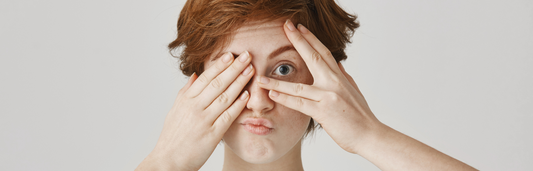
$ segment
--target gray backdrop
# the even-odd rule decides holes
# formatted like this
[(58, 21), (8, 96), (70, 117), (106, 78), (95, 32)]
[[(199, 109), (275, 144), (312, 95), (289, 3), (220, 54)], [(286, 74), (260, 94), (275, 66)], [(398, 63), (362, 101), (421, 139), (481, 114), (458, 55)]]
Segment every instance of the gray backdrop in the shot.
[[(77, 1), (55, 0), (44, 1), (30, 0), (25, 1), (1, 0), (0, 8), (0, 170), (133, 170), (154, 147), (162, 127), (165, 116), (186, 79), (178, 69), (177, 63), (167, 52), (166, 46), (175, 36), (175, 25), (184, 0), (134, 1)], [(358, 14), (361, 25), (347, 50), (349, 58), (344, 65), (357, 82), (377, 117), (386, 124), (431, 146), (482, 170), (533, 170), (532, 124), (533, 115), (533, 0), (494, 0), (490, 1), (456, 0), (434, 2), (421, 0), (395, 1), (345, 0), (339, 2), (347, 11)], [(338, 147), (325, 132), (321, 131), (305, 142), (303, 153), (304, 169), (312, 170), (380, 170), (360, 156), (349, 154)], [(219, 146), (202, 170), (221, 170), (223, 148)]]

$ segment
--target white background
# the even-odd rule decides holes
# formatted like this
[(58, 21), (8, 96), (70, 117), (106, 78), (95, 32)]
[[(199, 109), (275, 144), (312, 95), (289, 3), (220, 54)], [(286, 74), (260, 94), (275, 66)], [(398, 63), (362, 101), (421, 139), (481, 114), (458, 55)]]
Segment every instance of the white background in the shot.
[[(1, 0), (0, 8), (0, 170), (133, 170), (154, 147), (162, 127), (163, 121), (186, 77), (179, 71), (177, 62), (167, 52), (166, 45), (175, 38), (175, 25), (184, 1), (75, 1)], [(353, 37), (353, 43), (347, 50), (349, 58), (344, 64), (359, 85), (374, 112), (382, 122), (433, 147), (482, 170), (533, 170), (533, 125), (533, 1), (525, 0), (463, 0), (433, 1), (415, 0), (397, 1), (346, 0), (339, 2), (348, 12), (359, 14), (361, 26)], [(363, 158), (343, 151), (321, 130), (313, 139), (305, 142), (303, 153), (304, 169), (309, 170), (380, 170)], [(223, 150), (220, 145), (202, 170), (221, 170)]]

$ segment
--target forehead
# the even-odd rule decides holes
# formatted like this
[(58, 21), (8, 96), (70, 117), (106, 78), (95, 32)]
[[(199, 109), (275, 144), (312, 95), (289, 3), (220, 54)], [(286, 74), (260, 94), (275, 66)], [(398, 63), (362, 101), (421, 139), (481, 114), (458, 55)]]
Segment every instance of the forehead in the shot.
[[(274, 20), (276, 21), (263, 22), (259, 21), (249, 22), (244, 24), (243, 26), (236, 30), (232, 36), (230, 44), (221, 52), (230, 52), (234, 54), (239, 54), (245, 51), (247, 51), (256, 58), (257, 57), (261, 58), (266, 57), (269, 53), (278, 48), (284, 46), (291, 45), (284, 32), (283, 28), (284, 22), (280, 20)], [(221, 55), (217, 55), (212, 57), (213, 58), (220, 56)]]
[(267, 38), (275, 39), (279, 37), (282, 37), (286, 39), (283, 29), (283, 25), (284, 23), (278, 20), (267, 22), (262, 22), (258, 21), (245, 23), (243, 26), (236, 30), (235, 35), (234, 33), (233, 39), (234, 41), (243, 40), (248, 40), (248, 39), (256, 37)]

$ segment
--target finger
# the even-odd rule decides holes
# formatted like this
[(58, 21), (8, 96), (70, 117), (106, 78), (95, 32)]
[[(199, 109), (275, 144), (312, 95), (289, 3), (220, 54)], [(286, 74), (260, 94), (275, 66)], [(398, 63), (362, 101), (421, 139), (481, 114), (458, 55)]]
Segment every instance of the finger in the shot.
[(193, 83), (194, 83), (198, 76), (197, 77), (196, 73), (193, 73), (184, 87), (178, 92), (178, 96), (179, 96), (188, 90)]
[(205, 108), (208, 106), (227, 89), (228, 86), (233, 83), (236, 79), (247, 67), (251, 67), (251, 58), (248, 52), (246, 51), (241, 53), (237, 59), (225, 70), (211, 81), (209, 84), (197, 97), (202, 100), (201, 106)]
[(287, 20), (284, 26), (284, 28), (286, 35), (297, 51), (301, 56), (308, 67), (311, 73), (315, 79), (315, 82), (323, 78), (327, 78), (331, 75), (326, 72), (331, 70), (322, 58), (320, 54), (308, 43), (300, 32), (296, 29), (291, 21)]
[(223, 55), (218, 59), (214, 65), (203, 72), (192, 85), (190, 89), (186, 94), (190, 97), (195, 97), (199, 95), (211, 81), (228, 67), (232, 63), (234, 59), (232, 54), (228, 52)]
[(275, 102), (282, 105), (292, 109), (295, 110), (299, 111), (309, 116), (314, 117), (313, 114), (317, 111), (317, 107), (319, 102), (314, 101), (300, 97), (293, 96), (275, 91), (276, 90), (270, 90), (269, 95), (270, 98)]
[(344, 76), (348, 79), (352, 86), (356, 86), (355, 82), (351, 76), (346, 72), (342, 64), (339, 62), (338, 65), (340, 69)]
[(361, 94), (362, 94), (354, 80), (345, 70), (342, 64), (339, 61), (339, 65), (338, 63), (340, 69), (344, 75), (348, 80), (353, 87), (355, 87), (356, 90)]
[(272, 90), (273, 90), (294, 96), (301, 97), (312, 100), (316, 101), (320, 101), (322, 92), (322, 90), (314, 86), (304, 84), (300, 83), (294, 83), (276, 80), (277, 79), (271, 79), (264, 76), (260, 76), (256, 81), (259, 82), (259, 86), (265, 89)]
[(221, 114), (219, 116), (214, 122), (213, 125), (215, 132), (219, 135), (224, 134), (227, 130), (229, 127), (240, 114), (246, 105), (247, 102), (249, 98), (249, 94), (247, 90), (245, 90), (239, 98), (239, 99), (234, 102), (230, 107)]
[(340, 71), (336, 61), (332, 54), (326, 46), (312, 33), (305, 27), (301, 24), (298, 24), (298, 29), (303, 36), (306, 40), (311, 46), (313, 48), (322, 56), (322, 58), (327, 64), (333, 72), (340, 74)]
[(254, 69), (251, 64), (250, 64), (248, 68), (247, 67), (238, 78), (221, 94), (205, 109), (206, 113), (210, 113), (210, 119), (216, 119), (221, 112), (225, 110), (234, 102), (237, 97), (242, 91), (254, 74)]

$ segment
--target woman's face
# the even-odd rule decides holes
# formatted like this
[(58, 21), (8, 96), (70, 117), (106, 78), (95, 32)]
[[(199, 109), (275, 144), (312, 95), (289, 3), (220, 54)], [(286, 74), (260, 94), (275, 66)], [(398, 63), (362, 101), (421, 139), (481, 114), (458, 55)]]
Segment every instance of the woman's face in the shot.
[[(249, 52), (252, 58), (252, 64), (256, 70), (254, 76), (245, 88), (250, 94), (250, 98), (246, 106), (240, 115), (232, 124), (225, 134), (223, 138), (226, 148), (232, 151), (226, 151), (226, 156), (230, 155), (237, 156), (246, 162), (259, 164), (273, 162), (285, 156), (300, 155), (300, 142), (310, 121), (310, 117), (301, 113), (274, 102), (268, 96), (268, 90), (262, 89), (257, 85), (256, 80), (260, 75), (285, 81), (312, 84), (313, 80), (312, 76), (303, 60), (286, 37), (283, 28), (284, 21), (279, 20), (270, 22), (259, 22), (249, 23), (237, 30), (232, 39), (231, 43), (223, 52), (231, 52), (236, 57), (245, 51)], [(215, 63), (214, 59), (221, 55), (214, 55), (205, 62), (204, 68), (208, 68)]]

